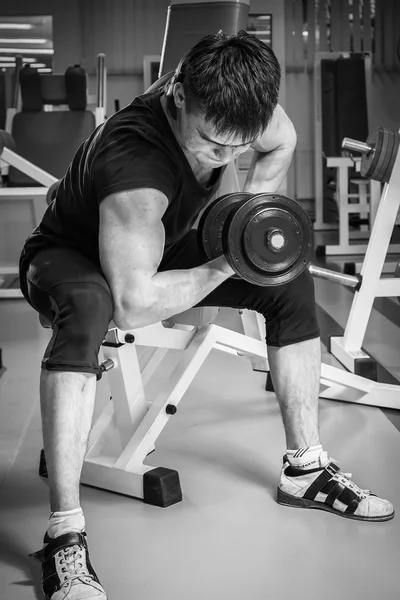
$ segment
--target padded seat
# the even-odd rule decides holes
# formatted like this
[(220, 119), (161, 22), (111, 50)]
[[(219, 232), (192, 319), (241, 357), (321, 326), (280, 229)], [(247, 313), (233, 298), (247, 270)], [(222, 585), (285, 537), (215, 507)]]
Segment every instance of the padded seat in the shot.
[[(191, 325), (196, 327), (200, 327), (212, 323), (216, 317), (219, 311), (219, 308), (213, 307), (198, 307), (196, 308), (192, 308), (167, 319), (164, 323), (174, 324)], [(45, 328), (51, 328), (51, 323), (45, 316), (40, 314), (39, 317), (40, 324)], [(111, 322), (109, 329), (113, 329), (116, 326)]]
[[(79, 147), (92, 133), (96, 125), (94, 114), (90, 111), (61, 111), (47, 112), (41, 111), (39, 112), (19, 112), (14, 117), (12, 127), (12, 134), (16, 144), (16, 152), (21, 156), (60, 180), (64, 176), (73, 156)], [(36, 186), (40, 185), (30, 177), (13, 167), (9, 168), (9, 186), (16, 187)]]

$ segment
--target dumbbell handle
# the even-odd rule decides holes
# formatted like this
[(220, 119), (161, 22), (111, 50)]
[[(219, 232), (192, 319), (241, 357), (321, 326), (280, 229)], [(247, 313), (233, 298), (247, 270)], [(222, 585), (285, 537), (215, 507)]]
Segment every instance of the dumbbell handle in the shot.
[(350, 275), (333, 271), (313, 265), (309, 265), (308, 269), (313, 277), (324, 279), (350, 287), (356, 288), (357, 291), (360, 288), (362, 281), (361, 275)]
[(367, 143), (356, 140), (349, 138), (344, 138), (342, 142), (342, 149), (361, 153), (363, 154), (371, 152), (373, 149), (373, 147)]

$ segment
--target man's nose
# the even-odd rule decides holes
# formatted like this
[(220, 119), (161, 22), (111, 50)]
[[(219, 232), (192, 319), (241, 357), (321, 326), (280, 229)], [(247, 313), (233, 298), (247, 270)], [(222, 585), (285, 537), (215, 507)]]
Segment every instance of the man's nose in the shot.
[(233, 149), (227, 147), (225, 148), (219, 148), (214, 151), (215, 155), (218, 160), (222, 161), (230, 159), (233, 154)]

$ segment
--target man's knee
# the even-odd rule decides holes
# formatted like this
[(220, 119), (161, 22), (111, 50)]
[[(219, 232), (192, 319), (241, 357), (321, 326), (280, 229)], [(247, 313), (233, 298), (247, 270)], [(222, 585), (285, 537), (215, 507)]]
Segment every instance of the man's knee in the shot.
[(92, 283), (80, 283), (63, 283), (58, 285), (54, 295), (54, 298), (57, 305), (56, 323), (59, 330), (63, 329), (67, 332), (69, 336), (83, 343), (88, 339), (92, 340), (93, 337), (104, 336), (113, 315), (113, 308), (111, 295), (110, 291), (100, 285)]
[(99, 374), (98, 353), (107, 331), (113, 312), (111, 295), (107, 288), (97, 284), (80, 282), (78, 283), (62, 283), (52, 288), (51, 293), (53, 309), (53, 334), (45, 353), (42, 364), (46, 370), (57, 370), (78, 371)]
[(303, 273), (290, 283), (283, 286), (278, 286), (273, 301), (266, 304), (264, 313), (267, 323), (267, 343), (273, 346), (282, 346), (318, 337), (320, 332), (317, 319), (314, 286), (313, 279), (307, 268)]

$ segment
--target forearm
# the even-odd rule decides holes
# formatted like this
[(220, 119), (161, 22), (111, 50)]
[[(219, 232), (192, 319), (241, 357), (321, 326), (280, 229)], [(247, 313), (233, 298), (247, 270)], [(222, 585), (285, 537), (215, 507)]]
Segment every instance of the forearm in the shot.
[(212, 261), (191, 269), (181, 270), (174, 270), (156, 273), (144, 291), (140, 301), (124, 307), (124, 314), (120, 316), (118, 326), (123, 330), (138, 328), (158, 322), (180, 313), (194, 306), (232, 275), (233, 272), (223, 256)]
[(265, 192), (276, 192), (284, 180), (291, 163), (294, 149), (291, 145), (287, 147), (281, 147), (266, 153), (255, 151), (246, 179), (243, 191), (255, 194)]

